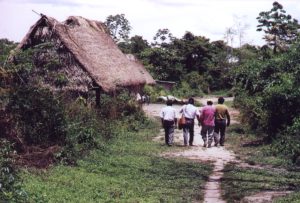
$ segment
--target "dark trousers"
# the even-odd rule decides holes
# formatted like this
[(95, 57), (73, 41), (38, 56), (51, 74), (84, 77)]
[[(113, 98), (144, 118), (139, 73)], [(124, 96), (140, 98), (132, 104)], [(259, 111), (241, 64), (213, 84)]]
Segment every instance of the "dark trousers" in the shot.
[(174, 131), (175, 127), (174, 126), (174, 122), (172, 121), (164, 120), (163, 125), (163, 126), (165, 133), (165, 141), (166, 145), (170, 145), (169, 146), (173, 144), (174, 135)]
[(186, 146), (189, 141), (189, 145), (193, 145), (194, 135), (194, 119), (190, 119), (186, 118), (186, 123), (183, 128), (184, 146), (185, 144)]
[[(220, 143), (220, 145), (224, 145), (225, 139), (226, 122), (226, 120), (225, 119), (221, 120), (215, 120), (215, 124), (214, 133), (218, 134), (217, 135), (216, 137), (215, 135), (215, 144)], [(220, 132), (220, 138), (218, 141), (218, 136)]]

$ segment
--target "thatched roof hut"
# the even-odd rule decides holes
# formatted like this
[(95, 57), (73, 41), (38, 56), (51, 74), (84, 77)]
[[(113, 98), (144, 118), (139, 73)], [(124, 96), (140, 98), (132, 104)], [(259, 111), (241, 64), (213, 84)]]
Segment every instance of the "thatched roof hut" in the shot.
[(70, 82), (63, 88), (70, 89), (77, 89), (82, 91), (86, 91), (95, 86), (106, 92), (113, 92), (121, 87), (126, 87), (136, 89), (136, 87), (141, 87), (146, 84), (154, 84), (155, 82), (151, 76), (139, 62), (129, 60), (121, 51), (117, 46), (108, 33), (104, 24), (98, 21), (90, 20), (76, 16), (72, 16), (63, 22), (59, 22), (53, 18), (43, 15), (32, 27), (18, 46), (18, 49), (27, 49), (46, 42), (53, 42), (59, 56), (59, 60), (64, 62), (64, 66), (59, 70), (67, 76)]

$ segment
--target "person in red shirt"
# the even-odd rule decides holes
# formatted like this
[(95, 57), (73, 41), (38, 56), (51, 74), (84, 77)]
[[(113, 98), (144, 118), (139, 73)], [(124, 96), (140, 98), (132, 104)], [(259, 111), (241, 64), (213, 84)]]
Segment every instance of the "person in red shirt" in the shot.
[(213, 140), (214, 131), (215, 121), (215, 108), (211, 105), (213, 105), (213, 102), (211, 101), (207, 101), (207, 105), (206, 106), (202, 108), (201, 116), (200, 117), (199, 122), (201, 125), (202, 126), (201, 131), (200, 133), (204, 142), (203, 148), (204, 147), (208, 146), (206, 147), (210, 148)]

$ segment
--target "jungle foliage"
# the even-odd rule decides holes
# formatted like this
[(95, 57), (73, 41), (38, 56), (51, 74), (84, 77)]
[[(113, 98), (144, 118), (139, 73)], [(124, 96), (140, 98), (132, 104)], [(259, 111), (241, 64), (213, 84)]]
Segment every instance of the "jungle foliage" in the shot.
[(12, 158), (12, 154), (14, 154), (11, 143), (8, 141), (2, 138), (0, 138), (0, 178), (1, 182), (0, 187), (0, 201), (3, 202), (25, 202), (28, 200), (28, 196), (26, 192), (22, 187), (22, 183), (15, 166), (14, 159)]
[[(299, 89), (300, 79), (300, 49), (299, 32), (295, 32), (294, 28), (299, 26), (298, 22), (293, 20), (293, 26), (285, 26), (287, 19), (291, 20), (291, 15), (280, 14), (281, 18), (277, 18), (279, 14), (275, 12), (283, 7), (278, 3), (274, 1), (272, 11), (260, 13), (260, 17), (258, 17), (259, 23), (267, 23), (269, 27), (268, 30), (272, 30), (276, 33), (267, 33), (268, 36), (272, 35), (281, 39), (280, 44), (288, 49), (279, 49), (279, 45), (267, 41), (268, 44), (262, 48), (255, 58), (245, 60), (236, 68), (231, 72), (235, 82), (234, 84), (236, 95), (235, 105), (241, 109), (242, 119), (252, 127), (250, 128), (266, 133), (266, 140), (273, 143), (273, 149), (274, 153), (288, 155), (295, 163), (299, 157), (299, 137), (300, 93)], [(280, 37), (275, 31), (279, 23), (284, 27), (285, 31), (277, 30), (280, 34)], [(269, 19), (276, 18), (273, 23), (262, 20), (263, 16)], [(269, 18), (264, 15), (271, 15)]]
[[(153, 38), (154, 42), (150, 43), (141, 36), (137, 35), (118, 42), (117, 44), (122, 51), (127, 54), (132, 54), (144, 64), (146, 68), (156, 80), (177, 82), (176, 91), (170, 93), (179, 96), (185, 97), (192, 96), (198, 96), (211, 91), (226, 89), (230, 89), (232, 86), (232, 79), (229, 75), (229, 70), (237, 64), (232, 59), (236, 57), (239, 51), (233, 51), (234, 49), (221, 40), (212, 42), (207, 38), (203, 36), (196, 36), (191, 32), (187, 31), (180, 39), (173, 36), (169, 29), (165, 28), (163, 29), (159, 29)], [(106, 21), (105, 24), (114, 23), (120, 23), (120, 28), (124, 27), (124, 32), (125, 31), (131, 31), (125, 28), (129, 26), (129, 21), (123, 21), (124, 15), (118, 15), (114, 16), (110, 16)], [(195, 93), (187, 95), (185, 89), (188, 89)], [(200, 80), (196, 86), (194, 78), (199, 78)], [(115, 28), (108, 27), (111, 33), (115, 31)], [(114, 38), (114, 33), (110, 35)]]

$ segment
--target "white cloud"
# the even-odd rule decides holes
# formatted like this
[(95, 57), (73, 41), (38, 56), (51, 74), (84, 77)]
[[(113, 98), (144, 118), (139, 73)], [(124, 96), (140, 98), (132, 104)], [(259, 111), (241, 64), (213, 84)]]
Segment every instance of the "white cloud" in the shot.
[[(106, 16), (124, 13), (126, 18), (129, 20), (133, 29), (131, 35), (141, 35), (150, 42), (159, 28), (168, 28), (177, 37), (182, 37), (185, 31), (190, 31), (194, 34), (204, 36), (212, 40), (222, 40), (226, 29), (233, 26), (234, 22), (234, 16), (244, 17), (245, 20), (249, 27), (246, 32), (247, 36), (246, 42), (257, 44), (262, 44), (262, 33), (256, 32), (256, 28), (257, 22), (256, 18), (261, 11), (267, 11), (271, 9), (273, 0), (212, 0), (208, 1), (204, 0), (129, 0), (125, 1), (111, 0), (8, 0), (0, 0), (0, 38), (6, 38), (19, 42), (29, 29), (40, 17), (31, 11), (33, 10), (51, 16), (61, 21), (65, 20), (68, 16), (77, 15), (96, 20), (105, 21)], [(300, 20), (300, 4), (295, 0), (287, 0), (282, 3), (287, 12), (297, 19)]]

